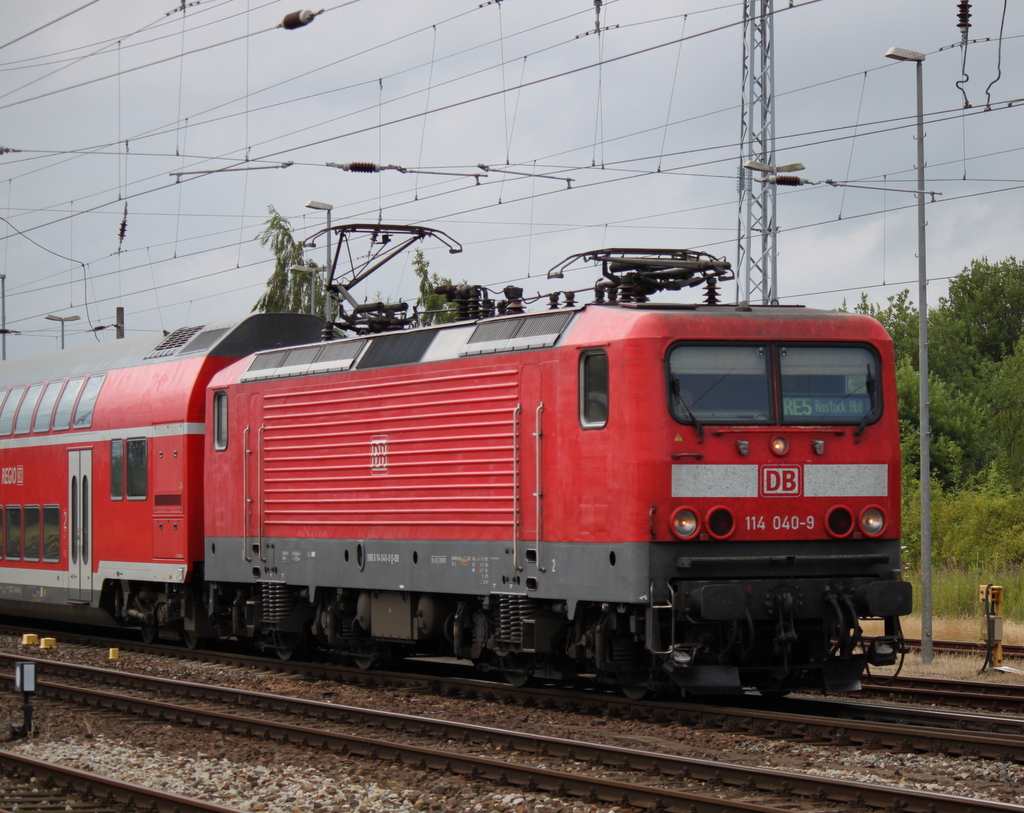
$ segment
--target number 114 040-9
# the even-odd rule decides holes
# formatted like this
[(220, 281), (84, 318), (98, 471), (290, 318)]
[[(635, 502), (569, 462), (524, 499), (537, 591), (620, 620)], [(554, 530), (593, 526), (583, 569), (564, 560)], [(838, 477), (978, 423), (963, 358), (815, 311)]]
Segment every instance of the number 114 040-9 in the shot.
[(747, 531), (766, 530), (769, 526), (773, 530), (790, 530), (813, 529), (815, 525), (815, 518), (811, 515), (804, 516), (792, 515), (777, 515), (772, 517), (758, 516), (745, 516), (745, 526)]

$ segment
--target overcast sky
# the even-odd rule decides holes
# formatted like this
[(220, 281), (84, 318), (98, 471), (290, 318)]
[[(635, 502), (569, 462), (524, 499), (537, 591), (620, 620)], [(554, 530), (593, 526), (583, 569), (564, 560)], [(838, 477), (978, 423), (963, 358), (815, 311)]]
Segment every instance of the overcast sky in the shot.
[[(743, 4), (726, 0), (604, 0), (598, 25), (592, 0), (352, 0), (333, 2), (307, 26), (289, 31), (277, 26), (299, 4), (261, 0), (199, 0), (182, 9), (171, 0), (53, 0), (0, 5), (0, 147), (15, 151), (0, 155), (0, 266), (6, 285), (7, 351), (10, 358), (57, 349), (60, 327), (45, 314), (82, 317), (66, 325), (68, 346), (112, 340), (115, 307), (124, 306), (128, 335), (245, 317), (273, 269), (273, 258), (255, 239), (272, 205), (290, 220), (299, 238), (324, 227), (324, 213), (304, 207), (312, 199), (333, 204), (333, 221), (414, 224), (441, 230), (465, 247), (453, 256), (438, 242), (421, 243), (433, 272), (497, 289), (514, 282), (533, 295), (556, 289), (545, 272), (568, 255), (605, 246), (699, 248), (736, 263)], [(782, 303), (832, 308), (867, 297), (877, 303), (907, 287), (917, 303), (917, 214), (915, 190), (915, 67), (883, 57), (893, 45), (924, 53), (927, 189), (939, 193), (927, 207), (929, 303), (936, 304), (948, 280), (976, 258), (999, 260), (1020, 252), (1024, 171), (1021, 157), (1024, 8), (998, 0), (976, 1), (964, 76), (956, 0), (774, 0), (777, 163), (802, 162), (802, 176), (894, 190), (807, 186), (778, 190), (778, 291)], [(415, 299), (409, 258), (403, 256), (352, 291), (357, 298)], [(357, 175), (326, 164), (371, 161), (409, 170)], [(559, 283), (560, 288), (586, 288), (596, 276), (589, 269)], [(323, 262), (323, 242), (310, 255)]]

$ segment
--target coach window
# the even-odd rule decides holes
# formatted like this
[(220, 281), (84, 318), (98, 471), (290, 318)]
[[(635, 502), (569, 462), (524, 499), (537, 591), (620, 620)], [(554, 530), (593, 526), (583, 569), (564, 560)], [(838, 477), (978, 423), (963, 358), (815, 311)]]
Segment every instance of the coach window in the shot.
[(226, 391), (217, 391), (214, 395), (213, 405), (214, 433), (214, 449), (220, 451), (226, 449), (228, 444), (228, 399)]
[(111, 440), (110, 453), (110, 495), (112, 500), (122, 500), (124, 493), (124, 441), (120, 439)]
[(21, 559), (21, 524), (22, 510), (20, 506), (8, 506), (5, 511), (6, 540), (5, 549), (6, 559), (10, 561), (16, 561)]
[(58, 401), (53, 420), (53, 429), (56, 431), (69, 429), (71, 424), (71, 418), (74, 406), (85, 379), (80, 377), (69, 379)]
[(33, 422), (32, 431), (37, 433), (49, 431), (53, 412), (62, 388), (65, 382), (61, 380), (48, 382), (42, 396)]
[(39, 506), (26, 506), (24, 510), (24, 561), (38, 562), (40, 557), (40, 547), (41, 515)]
[(146, 499), (148, 492), (147, 439), (127, 439), (126, 469), (127, 473), (126, 482), (128, 499)]
[(43, 561), (47, 563), (55, 563), (60, 561), (60, 507), (56, 505), (48, 505), (43, 507)]
[(12, 388), (8, 396), (0, 413), (0, 435), (10, 435), (13, 426), (14, 416), (25, 388), (22, 386)]
[(581, 425), (588, 429), (605, 427), (609, 412), (609, 389), (608, 360), (606, 352), (602, 350), (589, 350), (583, 352), (580, 357), (579, 380), (580, 418)]
[(90, 428), (94, 411), (101, 386), (105, 378), (105, 374), (89, 376), (75, 410), (73, 424), (73, 429)]
[(678, 345), (672, 349), (669, 358), (671, 410), (676, 419), (685, 423), (767, 423), (771, 416), (771, 395), (768, 347), (761, 345), (732, 345)]
[(40, 383), (29, 386), (18, 412), (15, 422), (15, 434), (27, 434), (31, 427), (33, 414), (45, 384)]

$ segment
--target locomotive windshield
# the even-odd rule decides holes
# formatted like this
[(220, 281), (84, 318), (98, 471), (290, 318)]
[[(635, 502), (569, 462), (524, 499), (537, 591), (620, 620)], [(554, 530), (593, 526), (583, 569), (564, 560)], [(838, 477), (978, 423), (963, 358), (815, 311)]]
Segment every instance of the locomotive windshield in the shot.
[(678, 345), (670, 352), (669, 361), (671, 409), (677, 420), (699, 426), (706, 423), (860, 424), (872, 415), (880, 403), (876, 394), (878, 357), (866, 346), (836, 345)]
[(875, 404), (876, 358), (867, 347), (833, 346), (780, 346), (779, 353), (782, 411), (782, 423), (794, 424), (809, 423), (859, 423), (873, 411)]
[(767, 346), (745, 346), (737, 345), (719, 346), (697, 345), (675, 347), (670, 356), (670, 369), (673, 380), (673, 408), (679, 418), (686, 421), (709, 422), (768, 422), (771, 416), (768, 353)]

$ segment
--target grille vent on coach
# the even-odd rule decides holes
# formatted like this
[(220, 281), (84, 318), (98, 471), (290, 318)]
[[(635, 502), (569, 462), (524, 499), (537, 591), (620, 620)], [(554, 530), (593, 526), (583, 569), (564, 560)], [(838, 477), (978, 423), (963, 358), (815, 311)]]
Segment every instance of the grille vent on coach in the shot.
[(198, 333), (205, 327), (204, 325), (180, 328), (175, 330), (169, 334), (156, 346), (150, 354), (145, 357), (147, 359), (169, 356), (175, 354), (179, 349), (183, 347)]

